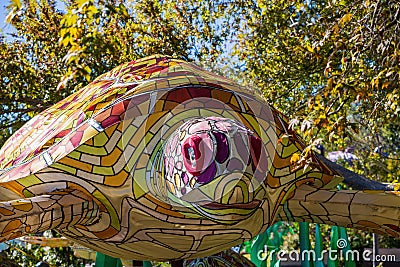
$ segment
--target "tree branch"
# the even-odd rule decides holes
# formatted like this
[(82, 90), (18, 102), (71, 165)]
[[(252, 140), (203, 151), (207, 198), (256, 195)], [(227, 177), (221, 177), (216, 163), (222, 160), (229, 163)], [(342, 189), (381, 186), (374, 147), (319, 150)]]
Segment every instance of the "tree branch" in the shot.
[(344, 183), (350, 186), (354, 189), (359, 190), (374, 190), (393, 191), (393, 186), (384, 184), (377, 181), (371, 180), (349, 170), (340, 165), (335, 163), (331, 161), (319, 154), (316, 154), (317, 158), (327, 165), (329, 167), (333, 169), (339, 173), (344, 179)]

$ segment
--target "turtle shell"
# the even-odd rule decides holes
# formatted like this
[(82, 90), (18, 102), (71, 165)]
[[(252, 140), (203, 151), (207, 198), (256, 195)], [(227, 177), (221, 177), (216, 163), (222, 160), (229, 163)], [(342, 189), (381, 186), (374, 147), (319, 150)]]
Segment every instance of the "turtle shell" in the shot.
[[(47, 194), (55, 190), (78, 189), (95, 201), (102, 210), (99, 219), (89, 224), (80, 223), (78, 228), (73, 222), (59, 230), (64, 236), (93, 249), (115, 257), (143, 260), (165, 260), (203, 257), (208, 256), (241, 243), (255, 236), (273, 223), (286, 200), (291, 197), (298, 186), (306, 183), (318, 188), (332, 188), (340, 181), (334, 172), (313, 156), (312, 152), (307, 153), (308, 168), (293, 159), (293, 155), (301, 155), (306, 147), (300, 138), (288, 126), (287, 118), (267, 103), (258, 90), (240, 87), (230, 80), (202, 69), (193, 64), (165, 56), (156, 55), (122, 65), (100, 76), (87, 86), (34, 117), (8, 140), (0, 151), (0, 185), (2, 189), (2, 201)], [(216, 126), (209, 142), (223, 143), (225, 138), (229, 139), (230, 157), (219, 150), (213, 150), (212, 159), (207, 158), (207, 168), (215, 160), (228, 171), (210, 171), (200, 179), (196, 165), (192, 168), (191, 175), (198, 178), (193, 183), (181, 173), (168, 175), (168, 157), (173, 158), (180, 153), (166, 153), (166, 149), (171, 149), (175, 135), (181, 148), (187, 141), (197, 145), (194, 137), (189, 140), (177, 134), (190, 125), (195, 128), (194, 134), (200, 136), (200, 125), (202, 121)], [(176, 160), (171, 168), (180, 169)], [(225, 125), (227, 130), (221, 130), (217, 124)]]

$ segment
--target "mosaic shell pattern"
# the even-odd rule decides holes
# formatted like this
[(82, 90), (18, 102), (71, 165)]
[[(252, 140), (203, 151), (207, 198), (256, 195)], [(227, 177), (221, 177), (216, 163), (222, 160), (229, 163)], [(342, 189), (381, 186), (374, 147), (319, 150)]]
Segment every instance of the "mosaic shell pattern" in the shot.
[[(142, 260), (165, 260), (206, 257), (241, 243), (257, 235), (277, 220), (285, 219), (325, 222), (336, 224), (337, 219), (346, 226), (378, 231), (395, 236), (399, 234), (399, 199), (394, 193), (381, 193), (355, 192), (361, 205), (363, 199), (376, 200), (383, 213), (378, 223), (370, 222), (369, 209), (358, 208), (360, 216), (352, 219), (350, 204), (342, 201), (339, 205), (330, 204), (325, 194), (333, 194), (343, 199), (347, 192), (329, 192), (342, 179), (310, 153), (308, 157), (312, 163), (306, 168), (291, 161), (293, 153), (301, 154), (305, 147), (298, 135), (289, 129), (286, 117), (266, 103), (259, 92), (240, 87), (230, 80), (201, 69), (193, 64), (163, 56), (153, 56), (122, 65), (102, 75), (81, 90), (34, 117), (8, 140), (0, 151), (0, 241), (49, 229), (56, 229), (66, 237), (93, 249), (115, 257)], [(163, 151), (169, 139), (185, 122), (198, 119), (220, 118), (229, 119), (243, 125), (254, 138), (244, 139), (252, 149), (252, 140), (256, 140), (262, 152), (254, 156), (253, 150), (249, 150), (249, 160), (242, 161), (245, 172), (225, 172), (192, 187), (194, 194), (208, 200), (206, 205), (183, 199), (182, 187), (191, 188), (185, 179), (166, 179)], [(259, 169), (265, 172), (263, 177), (257, 176)], [(310, 205), (300, 204), (312, 200)], [(389, 215), (388, 210), (397, 212)], [(337, 215), (337, 209), (343, 212)]]

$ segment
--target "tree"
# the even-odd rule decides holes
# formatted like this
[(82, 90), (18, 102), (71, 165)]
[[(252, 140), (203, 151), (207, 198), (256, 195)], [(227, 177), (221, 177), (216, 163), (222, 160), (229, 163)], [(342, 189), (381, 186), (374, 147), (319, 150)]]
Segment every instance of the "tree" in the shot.
[[(263, 89), (265, 95), (274, 105), (290, 117), (293, 127), (301, 131), (308, 141), (322, 138), (329, 150), (343, 149), (348, 146), (357, 146), (364, 165), (361, 171), (377, 179), (388, 181), (399, 178), (399, 138), (397, 130), (400, 120), (399, 90), (400, 58), (400, 3), (394, 0), (350, 1), (345, 0), (313, 1), (291, 1), (275, 0), (273, 1), (256, 1), (254, 9), (245, 11), (248, 19), (244, 22), (245, 26), (238, 34), (238, 39), (234, 54), (240, 57), (245, 64), (242, 70), (248, 75), (250, 83)], [(371, 162), (381, 162), (379, 168), (372, 170)]]
[(51, 0), (11, 0), (7, 20), (16, 30), (11, 41), (2, 36), (0, 38), (0, 58), (3, 69), (0, 75), (0, 96), (1, 102), (0, 111), (0, 146), (17, 129), (34, 115), (82, 87), (99, 75), (122, 63), (157, 53), (170, 55), (189, 60), (201, 57), (209, 50), (198, 48), (206, 42), (210, 42), (221, 37), (212, 32), (209, 27), (216, 18), (209, 17), (208, 10), (210, 4), (205, 1), (134, 1), (82, 0), (78, 1), (66, 0), (62, 10), (58, 10), (61, 1)]
[(63, 71), (62, 54), (67, 50), (57, 45), (58, 35), (60, 24), (61, 14), (57, 13), (53, 3), (44, 4), (40, 6), (36, 3), (28, 5), (22, 9), (22, 5), (17, 0), (10, 7), (15, 13), (12, 18), (13, 24), (16, 29), (15, 39), (11, 42), (7, 42), (3, 35), (0, 39), (0, 59), (2, 63), (2, 67), (0, 83), (0, 97), (1, 101), (0, 110), (0, 133), (2, 137), (1, 142), (2, 144), (10, 134), (19, 127), (32, 116), (46, 107), (66, 96), (68, 92), (64, 90), (54, 91)]

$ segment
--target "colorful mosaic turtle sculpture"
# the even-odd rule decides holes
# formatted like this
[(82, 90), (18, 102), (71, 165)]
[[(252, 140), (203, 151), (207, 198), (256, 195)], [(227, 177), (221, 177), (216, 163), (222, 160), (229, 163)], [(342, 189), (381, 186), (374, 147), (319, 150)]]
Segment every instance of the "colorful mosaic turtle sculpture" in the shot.
[(305, 154), (306, 161), (296, 161), (294, 155), (304, 153), (305, 146), (296, 133), (289, 129), (286, 117), (266, 103), (259, 92), (242, 88), (229, 80), (201, 69), (190, 63), (162, 56), (153, 56), (122, 65), (100, 76), (86, 87), (44, 111), (29, 121), (6, 142), (0, 152), (0, 223), (1, 241), (53, 228), (69, 239), (95, 250), (115, 257), (142, 260), (168, 260), (206, 257), (241, 243), (255, 236), (278, 220), (319, 222), (363, 229), (397, 237), (400, 233), (400, 198), (395, 192), (367, 191), (334, 191), (341, 178), (312, 152)]

